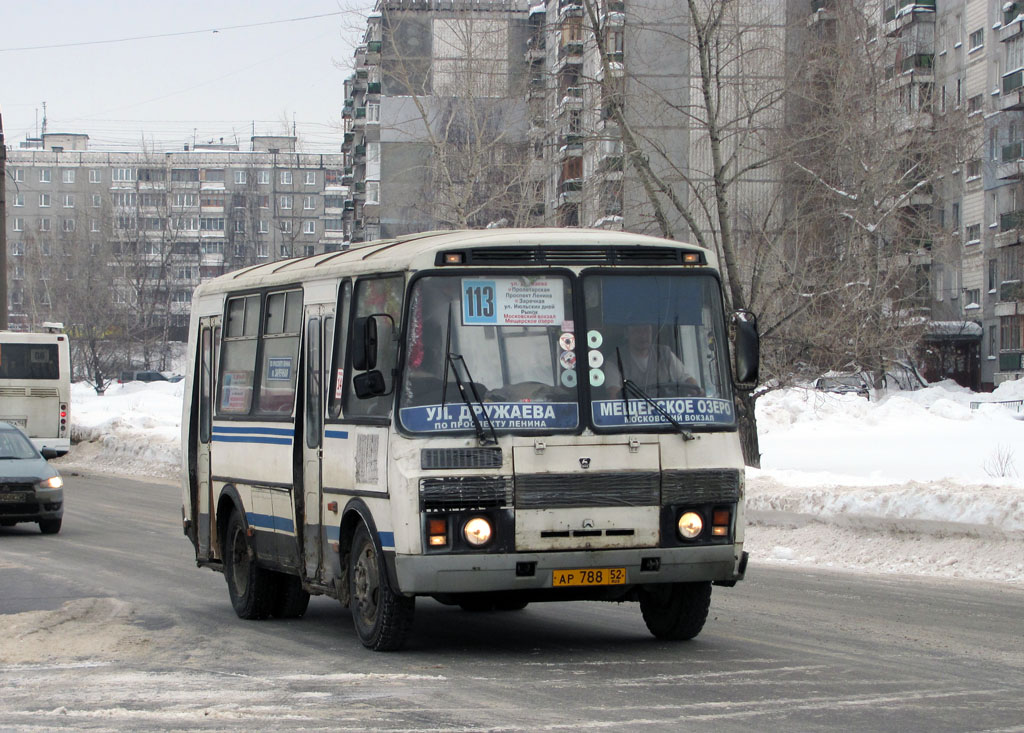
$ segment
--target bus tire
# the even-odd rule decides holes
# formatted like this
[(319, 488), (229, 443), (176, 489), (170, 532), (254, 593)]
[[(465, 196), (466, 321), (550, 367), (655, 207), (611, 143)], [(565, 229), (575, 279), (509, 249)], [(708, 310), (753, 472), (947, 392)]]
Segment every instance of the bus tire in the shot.
[(641, 590), (640, 603), (643, 618), (650, 632), (657, 638), (667, 640), (689, 640), (698, 635), (704, 626), (709, 611), (711, 592), (711, 583), (706, 581), (649, 586)]
[(39, 526), (42, 534), (58, 534), (62, 525), (62, 518), (58, 518), (56, 519), (43, 519), (39, 520)]
[(284, 619), (302, 617), (307, 609), (311, 595), (303, 587), (299, 577), (283, 573), (275, 573), (274, 577), (276, 587), (270, 605), (270, 615), (275, 618)]
[(376, 651), (393, 651), (402, 647), (411, 629), (415, 606), (415, 599), (397, 594), (391, 589), (383, 559), (365, 525), (361, 523), (354, 535), (349, 560), (350, 607), (356, 632), (363, 646)]
[(239, 512), (235, 510), (230, 514), (222, 550), (225, 576), (232, 605), (238, 617), (245, 619), (263, 619), (269, 617), (274, 597), (275, 584), (272, 571), (259, 567), (256, 561), (256, 554), (248, 539), (245, 524)]

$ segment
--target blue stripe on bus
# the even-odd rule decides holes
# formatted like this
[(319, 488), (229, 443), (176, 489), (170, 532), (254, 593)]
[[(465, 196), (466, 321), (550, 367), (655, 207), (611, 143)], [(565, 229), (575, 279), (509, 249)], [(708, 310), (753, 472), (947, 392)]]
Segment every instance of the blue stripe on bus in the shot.
[(251, 443), (285, 445), (290, 445), (292, 441), (291, 437), (281, 438), (250, 436), (219, 436), (214, 433), (213, 442)]
[(395, 548), (394, 537), (394, 532), (380, 532), (378, 533), (381, 549), (386, 550)]
[(348, 438), (348, 432), (339, 430), (325, 430), (325, 437), (331, 438), (346, 439)]
[(246, 517), (249, 525), (256, 528), (290, 532), (294, 532), (294, 522), (288, 518), (251, 512), (247, 512)]
[(241, 427), (235, 426), (213, 426), (213, 434), (238, 434), (242, 433), (270, 435), (282, 435), (291, 436), (295, 433), (293, 428), (260, 427), (256, 426)]
[(340, 526), (335, 526), (327, 525), (325, 527), (327, 539), (330, 541), (340, 541)]

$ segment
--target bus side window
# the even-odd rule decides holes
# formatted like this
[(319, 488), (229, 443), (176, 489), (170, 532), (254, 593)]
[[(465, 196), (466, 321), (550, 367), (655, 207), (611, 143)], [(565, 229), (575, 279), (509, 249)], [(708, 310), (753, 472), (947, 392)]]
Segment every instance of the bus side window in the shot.
[(325, 387), (328, 392), (328, 418), (337, 420), (341, 414), (347, 339), (351, 293), (351, 282), (346, 280), (341, 285), (339, 292), (339, 299), (336, 314), (331, 366), (328, 377), (325, 381)]
[(385, 384), (384, 394), (364, 399), (358, 399), (351, 383), (355, 373), (346, 376), (349, 386), (345, 399), (345, 416), (387, 416), (394, 399), (394, 378), (393, 371), (396, 366), (404, 280), (401, 275), (380, 278), (362, 279), (357, 282), (355, 294), (355, 319), (372, 315), (387, 316), (378, 318), (377, 359), (376, 369), (382, 374)]
[(227, 307), (227, 321), (224, 334), (222, 368), (217, 392), (219, 396), (218, 413), (248, 415), (252, 404), (253, 392), (253, 377), (255, 372), (257, 343), (259, 329), (260, 295), (250, 295), (229, 299)]

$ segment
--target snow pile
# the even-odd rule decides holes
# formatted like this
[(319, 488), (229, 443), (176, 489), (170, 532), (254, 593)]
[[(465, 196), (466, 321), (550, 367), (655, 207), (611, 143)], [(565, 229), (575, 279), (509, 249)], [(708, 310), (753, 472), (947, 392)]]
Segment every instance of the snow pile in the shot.
[[(805, 389), (787, 389), (766, 394), (756, 403), (763, 468), (748, 471), (746, 489), (748, 524), (745, 541), (754, 565), (766, 562), (985, 579), (1024, 583), (1024, 413), (1018, 405), (995, 404), (1024, 400), (1023, 380), (1004, 384), (991, 394), (976, 394), (947, 381), (913, 392), (890, 391), (877, 400)], [(82, 384), (72, 387), (72, 452), (57, 464), (177, 480), (180, 461), (180, 428), (183, 382), (114, 385), (101, 397)]]

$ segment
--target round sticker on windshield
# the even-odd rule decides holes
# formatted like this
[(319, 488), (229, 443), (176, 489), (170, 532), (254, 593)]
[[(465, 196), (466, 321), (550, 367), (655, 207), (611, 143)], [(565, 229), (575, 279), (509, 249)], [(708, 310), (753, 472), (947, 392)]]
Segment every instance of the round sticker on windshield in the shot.
[(599, 348), (603, 342), (603, 338), (600, 332), (596, 330), (590, 330), (587, 335), (588, 345), (591, 349)]
[(590, 384), (594, 387), (599, 387), (603, 385), (605, 381), (605, 376), (602, 370), (598, 369), (591, 369), (589, 373)]
[(571, 351), (563, 351), (559, 357), (559, 362), (563, 369), (570, 370), (575, 368), (576, 360), (575, 352)]
[(596, 350), (590, 350), (588, 356), (588, 360), (590, 368), (599, 368), (603, 366), (604, 358), (600, 351)]
[(562, 333), (559, 339), (559, 346), (564, 351), (573, 351), (575, 348), (575, 337), (573, 333)]
[(562, 372), (560, 376), (560, 380), (563, 386), (570, 388), (576, 387), (577, 383), (577, 377), (576, 372), (567, 370)]

